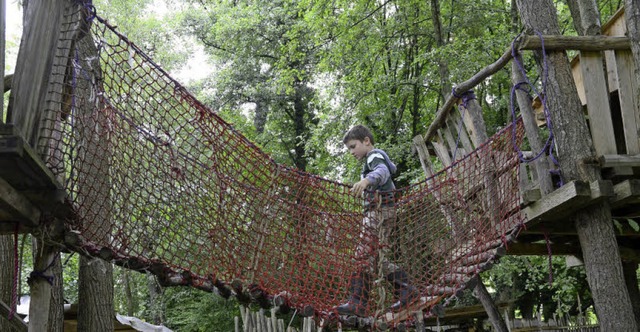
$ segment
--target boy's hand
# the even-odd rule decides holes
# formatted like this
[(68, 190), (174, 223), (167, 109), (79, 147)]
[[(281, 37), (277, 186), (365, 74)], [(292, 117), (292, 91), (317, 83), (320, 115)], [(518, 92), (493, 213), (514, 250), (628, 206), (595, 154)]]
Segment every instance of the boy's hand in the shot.
[(368, 179), (366, 178), (364, 178), (358, 182), (354, 184), (351, 190), (356, 196), (360, 196), (369, 185), (370, 183)]

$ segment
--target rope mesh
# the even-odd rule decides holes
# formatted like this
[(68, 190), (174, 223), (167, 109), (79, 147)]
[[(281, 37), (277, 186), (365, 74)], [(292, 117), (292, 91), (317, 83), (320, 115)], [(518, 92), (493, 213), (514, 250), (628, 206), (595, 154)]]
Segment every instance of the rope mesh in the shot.
[[(361, 268), (355, 260), (363, 216), (361, 199), (353, 196), (345, 184), (334, 182), (278, 164), (187, 91), (111, 25), (97, 16), (87, 25), (88, 9), (72, 6), (65, 20), (54, 65), (47, 108), (42, 120), (39, 151), (67, 192), (75, 216), (66, 221), (68, 228), (80, 234), (82, 251), (108, 258), (123, 266), (164, 276), (164, 282), (206, 288), (213, 284), (238, 282), (246, 288), (260, 289), (271, 296), (281, 295), (294, 307), (312, 306), (317, 314), (334, 312), (333, 308), (348, 299), (349, 277)], [(427, 309), (441, 299), (448, 299), (496, 257), (496, 249), (505, 246), (505, 235), (518, 230), (524, 218), (519, 210), (518, 158), (513, 148), (511, 126), (448, 168), (423, 182), (397, 190), (396, 215), (389, 244), (393, 262), (404, 268), (419, 296), (411, 299)], [(394, 301), (392, 283), (376, 282), (366, 311), (370, 314)], [(524, 131), (519, 123), (515, 131), (516, 141), (521, 142)], [(91, 31), (78, 32), (85, 24)]]

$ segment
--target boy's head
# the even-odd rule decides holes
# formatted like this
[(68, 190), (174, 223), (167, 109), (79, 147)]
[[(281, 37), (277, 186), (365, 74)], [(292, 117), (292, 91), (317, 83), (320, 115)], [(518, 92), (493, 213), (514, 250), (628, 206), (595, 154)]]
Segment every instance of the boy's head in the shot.
[(343, 142), (350, 152), (356, 159), (361, 160), (373, 149), (374, 140), (373, 136), (370, 131), (367, 127), (361, 125), (357, 125), (350, 129), (345, 135), (343, 139)]
[(357, 125), (353, 127), (344, 135), (343, 142), (345, 145), (350, 140), (355, 140), (364, 141), (367, 137), (371, 145), (375, 145), (373, 136), (370, 130), (365, 126), (361, 125)]

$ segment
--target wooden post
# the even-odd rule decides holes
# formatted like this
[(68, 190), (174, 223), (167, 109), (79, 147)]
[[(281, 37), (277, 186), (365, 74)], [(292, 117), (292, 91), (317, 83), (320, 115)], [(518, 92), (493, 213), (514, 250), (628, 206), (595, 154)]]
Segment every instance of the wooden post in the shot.
[(29, 332), (47, 331), (50, 330), (48, 325), (51, 299), (52, 295), (52, 284), (45, 277), (53, 277), (49, 268), (59, 253), (52, 247), (44, 244), (41, 240), (34, 237), (33, 241), (34, 259), (34, 271), (36, 273), (32, 275), (30, 285), (30, 293), (31, 295), (29, 313), (30, 320), (29, 325)]
[(507, 332), (509, 331), (505, 323), (501, 318), (498, 309), (486, 288), (482, 282), (480, 275), (476, 275), (477, 283), (475, 289), (475, 293), (478, 298), (487, 312), (495, 331), (500, 332)]
[(9, 109), (6, 122), (15, 124), (19, 134), (33, 146), (36, 144), (39, 124), (46, 100), (47, 90), (49, 88), (50, 76), (64, 10), (68, 0), (58, 0), (44, 1), (30, 1), (25, 13), (24, 28), (21, 46), (19, 50), (9, 103)]

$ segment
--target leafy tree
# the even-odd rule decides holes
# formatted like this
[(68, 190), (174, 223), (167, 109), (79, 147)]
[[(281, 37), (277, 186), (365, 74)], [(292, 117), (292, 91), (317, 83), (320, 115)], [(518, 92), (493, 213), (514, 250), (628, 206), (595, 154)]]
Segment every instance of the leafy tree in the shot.
[(193, 35), (203, 44), (218, 66), (215, 79), (211, 84), (215, 97), (207, 101), (211, 108), (222, 113), (241, 113), (253, 122), (256, 134), (253, 138), (278, 162), (289, 164), (306, 171), (308, 154), (306, 143), (315, 124), (317, 110), (312, 102), (315, 95), (312, 72), (316, 53), (310, 41), (299, 9), (291, 1), (223, 1), (194, 4), (194, 8), (185, 18), (185, 33)]
[[(552, 257), (550, 266), (548, 256), (508, 256), (501, 259), (499, 263), (487, 272), (485, 280), (497, 291), (496, 299), (506, 301), (515, 300), (513, 308), (517, 310), (523, 318), (530, 319), (535, 317), (535, 313), (540, 312), (545, 320), (551, 319), (555, 316), (574, 316), (584, 311), (593, 304), (586, 279), (586, 275), (583, 266), (568, 268), (564, 257)], [(513, 311), (509, 317), (514, 317)]]

